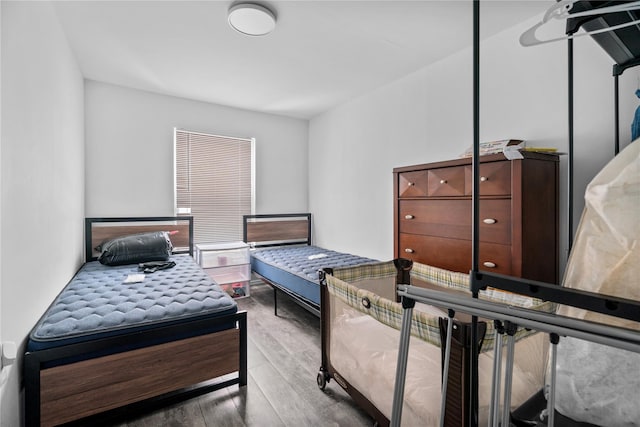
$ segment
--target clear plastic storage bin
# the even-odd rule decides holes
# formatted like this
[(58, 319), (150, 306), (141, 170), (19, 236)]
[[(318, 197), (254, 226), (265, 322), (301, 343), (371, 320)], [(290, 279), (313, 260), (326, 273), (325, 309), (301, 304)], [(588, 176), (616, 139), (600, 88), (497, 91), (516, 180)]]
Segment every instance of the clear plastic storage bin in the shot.
[(196, 244), (195, 258), (199, 265), (209, 274), (212, 279), (233, 297), (240, 297), (249, 296), (250, 292), (249, 284), (251, 277), (249, 246), (243, 242), (231, 242), (233, 243), (211, 244)]

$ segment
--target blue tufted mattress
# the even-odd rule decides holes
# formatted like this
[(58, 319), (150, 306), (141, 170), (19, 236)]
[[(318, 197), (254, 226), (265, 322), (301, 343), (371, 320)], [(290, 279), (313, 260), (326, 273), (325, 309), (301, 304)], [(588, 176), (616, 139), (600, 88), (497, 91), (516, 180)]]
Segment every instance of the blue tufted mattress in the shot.
[(112, 336), (127, 332), (148, 330), (160, 325), (172, 325), (188, 320), (228, 315), (237, 312), (237, 304), (226, 292), (222, 291), (196, 263), (191, 256), (184, 254), (170, 257), (176, 263), (175, 267), (146, 274), (144, 280), (138, 283), (123, 283), (128, 275), (138, 273), (137, 264), (117, 266), (105, 266), (96, 261), (86, 263), (61, 292), (31, 332), (27, 350), (33, 351)]
[(320, 291), (318, 273), (322, 268), (331, 268), (346, 267), (377, 262), (372, 259), (325, 249), (314, 246), (306, 245), (302, 246), (285, 246), (252, 250), (251, 257), (252, 270), (258, 274), (276, 285), (283, 287), (299, 296), (316, 304), (320, 305)]

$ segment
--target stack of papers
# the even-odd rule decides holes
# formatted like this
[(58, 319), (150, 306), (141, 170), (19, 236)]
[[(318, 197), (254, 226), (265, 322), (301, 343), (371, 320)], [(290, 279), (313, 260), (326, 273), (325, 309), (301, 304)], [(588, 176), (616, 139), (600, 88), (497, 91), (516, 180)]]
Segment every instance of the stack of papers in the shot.
[[(525, 148), (525, 141), (516, 139), (504, 139), (506, 140), (501, 140), (485, 142), (481, 142), (479, 148), (479, 153), (481, 156), (484, 155), (502, 153), (507, 149), (511, 151)], [(473, 154), (473, 146), (472, 144), (460, 157), (471, 157)]]

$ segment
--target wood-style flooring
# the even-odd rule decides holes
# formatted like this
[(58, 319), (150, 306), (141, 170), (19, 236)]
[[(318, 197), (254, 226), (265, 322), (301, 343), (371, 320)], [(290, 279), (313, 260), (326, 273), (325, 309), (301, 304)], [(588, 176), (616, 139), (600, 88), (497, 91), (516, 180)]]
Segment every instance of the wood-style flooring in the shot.
[(112, 420), (108, 425), (118, 427), (192, 426), (197, 427), (263, 427), (342, 426), (346, 427), (373, 426), (373, 420), (353, 403), (350, 397), (335, 382), (330, 381), (323, 392), (317, 387), (316, 378), (321, 361), (320, 332), (319, 319), (284, 296), (278, 296), (278, 317), (273, 314), (273, 289), (265, 284), (251, 285), (250, 296), (237, 300), (240, 308), (248, 311), (248, 385), (241, 388), (235, 385), (150, 412), (127, 416)]

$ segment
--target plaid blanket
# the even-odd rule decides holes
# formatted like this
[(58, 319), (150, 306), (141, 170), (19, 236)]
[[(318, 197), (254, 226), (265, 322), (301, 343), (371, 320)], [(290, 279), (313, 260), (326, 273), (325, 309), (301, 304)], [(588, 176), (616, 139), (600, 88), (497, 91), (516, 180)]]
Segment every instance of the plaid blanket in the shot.
[[(326, 275), (326, 281), (329, 293), (355, 309), (372, 317), (378, 321), (397, 330), (401, 329), (403, 310), (401, 304), (382, 297), (362, 287), (367, 280), (386, 279), (395, 282), (397, 271), (393, 261), (335, 269), (332, 275)], [(468, 274), (454, 272), (414, 262), (410, 273), (411, 281), (420, 280), (443, 288), (460, 292), (461, 298), (471, 298), (469, 287), (470, 278)], [(536, 299), (490, 288), (480, 292), (479, 298), (508, 305), (548, 312), (554, 312), (555, 304)], [(441, 346), (439, 322), (440, 317), (420, 310), (418, 306), (413, 312), (411, 334), (416, 337), (436, 346)], [(493, 321), (487, 321), (487, 331), (481, 347), (482, 352), (492, 350), (495, 338)], [(515, 337), (519, 340), (537, 332), (518, 327)], [(362, 301), (367, 301), (366, 306)]]

